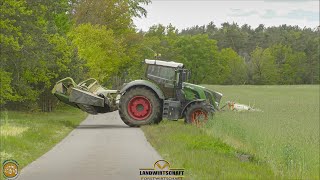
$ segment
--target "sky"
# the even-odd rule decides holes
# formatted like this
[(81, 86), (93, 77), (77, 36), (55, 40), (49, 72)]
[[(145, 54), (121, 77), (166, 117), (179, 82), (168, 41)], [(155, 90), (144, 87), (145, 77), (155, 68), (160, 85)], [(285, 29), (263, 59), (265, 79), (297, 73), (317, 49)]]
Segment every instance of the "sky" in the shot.
[(191, 27), (197, 25), (205, 25), (212, 21), (213, 21), (216, 26), (221, 27), (221, 24), (225, 22), (234, 22), (240, 25), (247, 24), (254, 28), (256, 28), (259, 24), (263, 24), (268, 27), (271, 26), (278, 26), (283, 24), (300, 26), (301, 28), (305, 27), (316, 28), (319, 24), (319, 0), (265, 0), (235, 1), (227, 0), (223, 1), (215, 0), (198, 1), (194, 0), (176, 0), (172, 1), (166, 0), (153, 0), (151, 4), (143, 6), (148, 12), (147, 18), (134, 18), (134, 24), (140, 29), (147, 31), (149, 27), (155, 24), (159, 24), (167, 25), (170, 23), (180, 30), (184, 28)]

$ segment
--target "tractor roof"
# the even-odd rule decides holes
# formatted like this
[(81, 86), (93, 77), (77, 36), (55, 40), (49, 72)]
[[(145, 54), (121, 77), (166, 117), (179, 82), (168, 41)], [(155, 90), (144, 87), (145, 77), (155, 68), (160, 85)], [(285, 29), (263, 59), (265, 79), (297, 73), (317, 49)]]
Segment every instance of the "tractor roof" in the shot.
[(182, 63), (172, 62), (174, 61), (167, 62), (169, 61), (154, 60), (145, 59), (145, 62), (146, 64), (157, 65), (171, 67), (177, 68), (178, 67), (183, 68), (184, 65)]

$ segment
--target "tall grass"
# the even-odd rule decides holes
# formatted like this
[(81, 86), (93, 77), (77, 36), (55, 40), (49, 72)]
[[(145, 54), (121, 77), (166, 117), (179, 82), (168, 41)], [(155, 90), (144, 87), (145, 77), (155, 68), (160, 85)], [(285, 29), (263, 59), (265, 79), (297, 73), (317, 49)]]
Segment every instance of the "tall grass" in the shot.
[(226, 143), (232, 146), (252, 154), (259, 159), (269, 164), (277, 175), (289, 178), (308, 179), (319, 179), (319, 155), (320, 151), (319, 130), (319, 86), (296, 85), (294, 86), (223, 86), (207, 85), (209, 89), (216, 90), (224, 94), (222, 104), (229, 100), (245, 104), (250, 104), (262, 110), (264, 112), (238, 112), (226, 111), (217, 113), (214, 120), (210, 121), (206, 130), (208, 134), (221, 139)]

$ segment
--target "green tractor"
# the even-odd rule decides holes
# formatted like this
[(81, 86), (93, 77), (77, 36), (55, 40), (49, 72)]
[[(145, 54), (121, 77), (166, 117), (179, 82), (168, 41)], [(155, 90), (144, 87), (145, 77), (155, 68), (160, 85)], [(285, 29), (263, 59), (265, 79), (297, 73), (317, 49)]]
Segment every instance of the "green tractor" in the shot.
[(145, 59), (146, 66), (145, 79), (135, 80), (124, 84), (121, 90), (109, 90), (101, 86), (96, 80), (92, 78), (77, 84), (70, 78), (66, 78), (58, 81), (52, 91), (55, 96), (60, 100), (65, 103), (78, 108), (91, 114), (106, 113), (118, 110), (121, 118), (124, 123), (131, 127), (135, 127), (143, 125), (159, 123), (162, 119), (175, 120), (184, 118), (186, 123), (190, 123), (199, 125), (206, 122), (214, 112), (219, 110), (219, 103), (223, 94), (209, 90), (204, 87), (186, 82), (190, 76), (190, 72), (186, 69), (182, 63), (170, 62), (158, 60), (151, 60)]

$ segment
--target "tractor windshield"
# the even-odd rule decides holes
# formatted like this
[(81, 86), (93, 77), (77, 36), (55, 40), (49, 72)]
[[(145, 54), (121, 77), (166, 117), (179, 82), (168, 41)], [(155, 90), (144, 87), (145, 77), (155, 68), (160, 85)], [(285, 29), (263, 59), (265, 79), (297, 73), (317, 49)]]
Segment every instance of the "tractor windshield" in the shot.
[(154, 65), (149, 65), (147, 71), (147, 77), (154, 80), (162, 79), (165, 80), (174, 81), (175, 77), (175, 69), (171, 67), (160, 66)]

